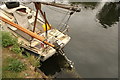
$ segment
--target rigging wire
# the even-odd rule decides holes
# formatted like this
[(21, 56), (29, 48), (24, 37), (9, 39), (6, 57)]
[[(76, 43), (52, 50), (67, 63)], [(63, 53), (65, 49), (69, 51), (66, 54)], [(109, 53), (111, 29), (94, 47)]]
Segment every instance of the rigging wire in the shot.
[[(70, 15), (67, 21), (66, 22), (67, 24), (71, 16), (72, 15), (70, 14), (74, 12), (67, 11), (66, 13), (62, 12), (59, 11), (54, 9), (49, 6), (50, 7), (46, 6), (48, 8), (55, 11), (60, 13), (64, 13), (65, 15), (59, 24), (57, 26), (59, 30), (59, 26), (60, 26), (67, 16), (68, 15)], [(64, 26), (64, 25), (63, 24), (63, 26)]]
[[(69, 12), (71, 11), (67, 11), (66, 13), (62, 11), (62, 12), (52, 8), (53, 7), (48, 6), (50, 7), (46, 6), (48, 8), (55, 11), (60, 13), (65, 14), (65, 15), (61, 21), (57, 26), (58, 30), (59, 30), (62, 32), (68, 27), (68, 23), (72, 15), (75, 11)], [(65, 19), (67, 16), (68, 14), (69, 16), (67, 20), (61, 28), (59, 29), (60, 25), (62, 25), (62, 23)], [(57, 32), (57, 34), (56, 32), (54, 38), (56, 35), (56, 37), (62, 33)]]
[[(62, 32), (67, 28), (68, 23), (71, 17), (74, 12), (71, 12), (66, 22), (65, 22), (65, 25), (63, 25), (63, 27), (62, 26), (60, 30)], [(61, 33), (56, 34), (56, 36), (60, 35)], [(63, 29), (63, 30), (62, 29)], [(62, 30), (62, 31), (61, 30)]]
[(64, 16), (63, 18), (57, 26), (58, 30), (67, 16), (67, 14), (70, 12), (68, 11)]
[(69, 10), (65, 13), (58, 11), (50, 7), (46, 6), (48, 8), (55, 11), (60, 13), (65, 14), (65, 15), (61, 21), (57, 26), (56, 29), (57, 27), (59, 31), (60, 26), (60, 24), (61, 26), (63, 22), (67, 16), (68, 14), (69, 16), (70, 12)]
[[(56, 28), (59, 30), (61, 29), (59, 29), (61, 25), (62, 25), (64, 20), (65, 20), (68, 14), (69, 16), (71, 12), (68, 10), (67, 12), (66, 10), (66, 14), (65, 12), (63, 13), (63, 11), (62, 12), (52, 8), (53, 7), (48, 6), (50, 7), (46, 6), (47, 8), (52, 10), (63, 14), (65, 14), (60, 22), (57, 26)], [(64, 23), (66, 23), (70, 20), (68, 19), (67, 18), (67, 22)], [(55, 35), (59, 34), (59, 32), (57, 33), (55, 33)], [(64, 28), (64, 25), (63, 26)]]
[(63, 30), (66, 28), (67, 28), (68, 23), (73, 13), (74, 15), (74, 12), (71, 12), (69, 17), (68, 18), (68, 19), (65, 24), (65, 28)]
[[(46, 6), (47, 8), (60, 13), (65, 14), (67, 13), (65, 12), (69, 12), (61, 9), (61, 11), (54, 8), (50, 6)], [(70, 13), (66, 14), (69, 15), (69, 14)]]
[[(64, 24), (62, 28), (61, 26), (61, 31), (62, 29), (64, 30), (60, 32), (64, 33), (62, 32), (67, 28), (68, 24), (69, 21), (71, 17), (74, 12), (71, 12), (69, 15), (69, 16), (66, 22), (65, 21), (65, 26)], [(59, 33), (56, 33), (54, 37), (56, 36), (56, 37), (60, 35), (62, 33), (57, 32)], [(63, 27), (64, 27), (64, 28), (63, 29)]]
[[(71, 16), (71, 14), (69, 16), (66, 22), (64, 23), (65, 25), (62, 26), (61, 28), (60, 31), (63, 29), (65, 29), (70, 19)], [(62, 27), (65, 27), (65, 28)], [(74, 14), (72, 13), (72, 14)]]

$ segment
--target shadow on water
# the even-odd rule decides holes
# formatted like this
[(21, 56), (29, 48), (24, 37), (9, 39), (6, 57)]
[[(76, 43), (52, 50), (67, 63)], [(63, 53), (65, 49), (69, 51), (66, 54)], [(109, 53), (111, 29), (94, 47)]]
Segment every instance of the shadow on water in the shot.
[(77, 72), (73, 71), (75, 70), (71, 68), (68, 62), (65, 57), (59, 54), (58, 54), (56, 55), (55, 55), (51, 57), (44, 62), (41, 62), (42, 64), (40, 68), (39, 69), (45, 73), (45, 75), (49, 76), (53, 76), (57, 78), (61, 77), (60, 78), (62, 77), (65, 78), (71, 78), (69, 77), (75, 78), (79, 78), (78, 74), (75, 73)]
[(54, 75), (56, 73), (60, 72), (62, 68), (65, 68), (70, 70), (68, 67), (68, 65), (66, 59), (64, 58), (65, 57), (59, 54), (58, 54), (56, 55), (55, 55), (51, 57), (44, 62), (40, 62), (42, 63), (42, 66), (39, 68), (47, 75)]
[[(66, 56), (61, 55), (60, 53), (57, 53), (45, 61), (44, 62), (40, 62), (41, 66), (38, 68), (43, 72), (44, 72), (45, 75), (50, 76), (57, 78), (80, 78), (79, 74), (77, 74), (74, 68), (75, 67), (71, 68), (71, 64), (69, 62), (67, 58), (66, 60)], [(29, 55), (33, 55), (37, 57), (40, 56), (26, 49), (23, 50), (25, 50), (22, 54), (26, 56), (28, 55), (26, 54), (27, 52), (31, 54)]]
[(104, 28), (112, 27), (113, 24), (117, 24), (115, 23), (119, 21), (120, 13), (119, 15), (120, 11), (120, 2), (109, 2), (111, 3), (106, 3), (99, 13), (98, 12), (97, 17), (98, 19), (100, 24), (103, 25)]

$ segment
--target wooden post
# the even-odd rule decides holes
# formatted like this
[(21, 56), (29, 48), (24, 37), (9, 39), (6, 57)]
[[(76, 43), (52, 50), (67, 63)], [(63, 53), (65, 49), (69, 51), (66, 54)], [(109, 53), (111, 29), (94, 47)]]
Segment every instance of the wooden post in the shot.
[[(47, 37), (47, 27), (48, 25), (46, 21), (45, 20), (45, 24), (46, 34), (46, 39)], [(44, 11), (44, 16), (46, 19), (46, 15)]]
[(33, 32), (35, 32), (36, 24), (38, 13), (38, 9), (37, 9), (35, 18), (34, 25)]
[(36, 2), (34, 3), (39, 10), (45, 21), (48, 25), (48, 26), (52, 28), (44, 15), (44, 14), (41, 9), (41, 2), (36, 3), (38, 2)]

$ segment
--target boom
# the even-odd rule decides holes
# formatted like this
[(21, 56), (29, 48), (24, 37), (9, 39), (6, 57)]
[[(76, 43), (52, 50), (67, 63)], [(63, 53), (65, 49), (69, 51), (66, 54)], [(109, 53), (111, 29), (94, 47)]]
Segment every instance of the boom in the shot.
[(52, 47), (56, 47), (54, 45), (46, 41), (44, 40), (47, 40), (43, 37), (39, 35), (38, 35), (35, 33), (25, 28), (21, 27), (21, 26), (10, 21), (6, 19), (1, 16), (0, 15), (0, 20), (1, 20), (11, 25), (20, 30), (33, 37), (34, 38), (38, 39), (39, 40), (48, 45)]

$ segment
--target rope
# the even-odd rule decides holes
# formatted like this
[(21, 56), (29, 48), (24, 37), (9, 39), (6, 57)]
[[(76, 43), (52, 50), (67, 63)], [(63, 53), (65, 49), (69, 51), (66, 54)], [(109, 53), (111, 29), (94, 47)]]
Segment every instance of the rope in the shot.
[[(71, 16), (72, 15), (70, 15), (65, 23), (65, 27), (66, 27)], [(64, 25), (63, 25), (60, 30), (61, 31), (62, 29), (66, 29), (62, 27), (64, 27)]]
[(58, 30), (60, 26), (67, 16), (67, 14), (70, 12), (68, 11), (61, 21), (57, 26)]
[(63, 28), (63, 32), (65, 30), (71, 17), (74, 12), (71, 12), (66, 22), (65, 21), (65, 25), (62, 26), (60, 30), (62, 30)]
[[(50, 7), (46, 6), (48, 8), (57, 12), (65, 14), (65, 15), (61, 21), (57, 26), (59, 30), (62, 30), (62, 32), (67, 28), (67, 25), (71, 17), (74, 12), (67, 11), (67, 13), (66, 14), (57, 10), (54, 9)], [(69, 16), (66, 22), (65, 21), (65, 25), (64, 25), (59, 29), (60, 26), (67, 16), (69, 13)], [(56, 32), (54, 37), (60, 35), (61, 33), (58, 32), (57, 34)]]
[[(65, 22), (65, 26), (63, 25), (63, 27), (62, 26), (60, 30), (62, 30), (63, 29), (62, 33), (67, 28), (67, 25), (72, 15), (74, 12), (71, 12), (69, 17), (68, 17), (67, 21)], [(61, 33), (57, 33), (55, 34), (56, 36), (60, 35)], [(63, 27), (65, 27), (63, 28)]]
[[(46, 6), (48, 8), (55, 11), (66, 15), (63, 16), (63, 18), (57, 26), (56, 29), (57, 27), (59, 31), (61, 29), (60, 26), (60, 24), (61, 26), (63, 22), (69, 13), (69, 15), (70, 15), (70, 11), (68, 11), (65, 13), (62, 12), (64, 11), (61, 12), (54, 9), (49, 6), (50, 7)], [(70, 18), (70, 16), (69, 17), (65, 23), (69, 23), (68, 22)], [(55, 34), (56, 35), (60, 34), (59, 33), (59, 32)], [(63, 26), (62, 29), (64, 26), (63, 24)], [(60, 29), (59, 30), (59, 28), (60, 28)]]
[[(64, 29), (62, 32), (67, 28), (67, 25), (69, 21), (71, 16), (74, 12), (71, 12), (70, 15), (68, 18), (67, 21), (65, 22), (66, 24), (65, 24), (65, 27), (64, 27), (64, 24), (63, 27), (61, 28), (61, 30)], [(52, 37), (54, 37), (60, 35), (61, 33), (58, 32), (58, 33), (55, 34), (55, 36)], [(63, 28), (64, 27), (64, 28)]]

